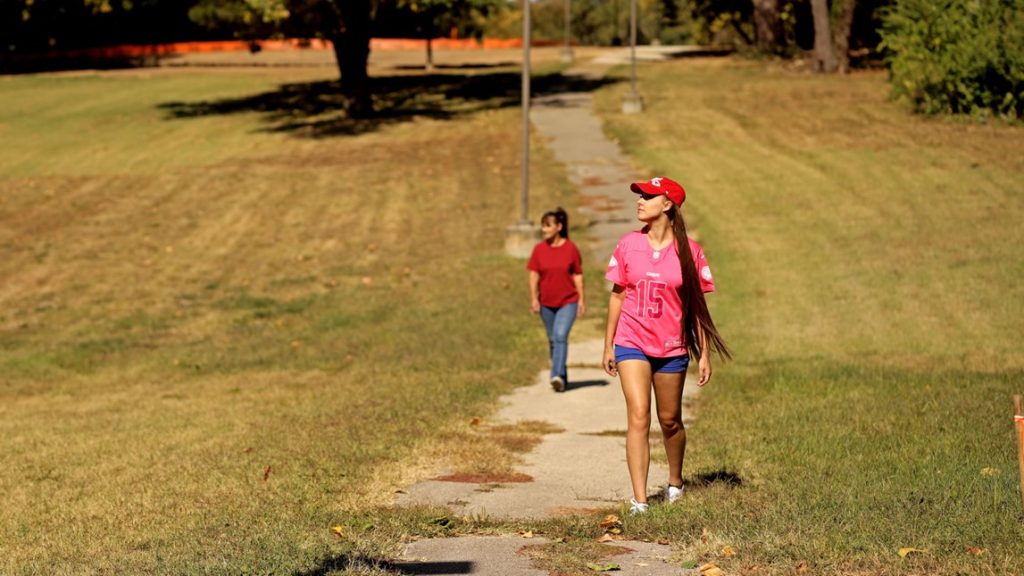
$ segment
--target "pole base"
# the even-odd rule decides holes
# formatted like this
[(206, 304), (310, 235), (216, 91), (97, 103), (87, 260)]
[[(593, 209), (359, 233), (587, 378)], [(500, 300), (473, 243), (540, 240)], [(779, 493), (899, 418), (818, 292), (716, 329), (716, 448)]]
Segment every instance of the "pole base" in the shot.
[(644, 108), (644, 102), (642, 96), (634, 92), (626, 94), (623, 98), (622, 105), (622, 112), (625, 114), (634, 114), (643, 112)]
[(525, 259), (529, 258), (535, 245), (539, 242), (542, 237), (540, 227), (528, 222), (520, 222), (506, 228), (505, 243), (505, 251), (507, 255), (516, 258)]
[(573, 47), (569, 46), (564, 46), (560, 52), (560, 56), (561, 62), (566, 63), (573, 63), (575, 59)]

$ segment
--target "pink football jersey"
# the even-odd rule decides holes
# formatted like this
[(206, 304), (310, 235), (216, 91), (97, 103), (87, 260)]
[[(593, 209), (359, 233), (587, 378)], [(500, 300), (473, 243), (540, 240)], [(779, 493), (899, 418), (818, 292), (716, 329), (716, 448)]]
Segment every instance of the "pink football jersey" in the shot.
[[(636, 231), (624, 235), (620, 240), (609, 262), (605, 277), (609, 282), (625, 287), (625, 297), (613, 344), (639, 349), (651, 357), (670, 357), (688, 354), (681, 326), (683, 312), (678, 290), (682, 283), (682, 276), (675, 242), (660, 250), (653, 250), (644, 231)], [(702, 248), (693, 239), (688, 239), (703, 293), (711, 292), (715, 289), (712, 275)]]

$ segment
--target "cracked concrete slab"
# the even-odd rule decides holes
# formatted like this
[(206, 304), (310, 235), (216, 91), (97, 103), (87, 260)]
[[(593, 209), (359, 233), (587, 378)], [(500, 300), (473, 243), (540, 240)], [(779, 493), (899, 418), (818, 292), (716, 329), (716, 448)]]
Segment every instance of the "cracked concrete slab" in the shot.
[[(530, 548), (551, 544), (550, 540), (543, 538), (524, 538), (520, 536), (474, 536), (420, 540), (408, 544), (402, 557), (388, 567), (402, 574), (435, 574), (456, 575), (471, 574), (513, 576), (548, 576), (547, 572), (532, 566)], [(637, 541), (618, 541), (607, 544), (618, 554), (607, 557), (604, 561), (616, 564), (619, 568), (613, 572), (623, 576), (676, 576), (690, 572), (671, 564), (671, 551), (669, 546)]]

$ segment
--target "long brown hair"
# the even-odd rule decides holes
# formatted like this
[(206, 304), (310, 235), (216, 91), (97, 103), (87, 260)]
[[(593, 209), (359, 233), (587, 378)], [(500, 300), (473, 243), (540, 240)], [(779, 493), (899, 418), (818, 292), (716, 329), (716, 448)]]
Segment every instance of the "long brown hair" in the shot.
[(682, 331), (692, 357), (699, 359), (706, 351), (700, 349), (699, 333), (704, 333), (708, 347), (722, 358), (732, 359), (732, 353), (718, 332), (710, 315), (690, 248), (684, 220), (680, 208), (673, 206), (667, 214), (671, 218), (673, 232), (675, 237), (682, 275), (682, 283), (679, 292), (684, 311), (682, 323)]

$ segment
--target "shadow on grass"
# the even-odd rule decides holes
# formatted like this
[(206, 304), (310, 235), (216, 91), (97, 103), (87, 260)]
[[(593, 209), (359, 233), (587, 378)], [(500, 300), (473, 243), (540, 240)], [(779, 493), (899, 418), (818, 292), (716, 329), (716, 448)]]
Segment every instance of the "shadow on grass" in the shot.
[[(181, 120), (200, 117), (256, 112), (261, 114), (265, 126), (262, 131), (293, 134), (300, 137), (317, 138), (352, 135), (375, 131), (382, 127), (421, 118), (447, 120), (481, 111), (511, 107), (520, 105), (520, 76), (518, 72), (492, 72), (476, 74), (438, 73), (423, 75), (401, 75), (371, 78), (375, 114), (365, 118), (353, 118), (346, 113), (346, 98), (341, 94), (338, 82), (326, 81), (285, 84), (275, 90), (244, 97), (191, 102), (168, 102), (159, 105), (168, 120)], [(564, 91), (589, 92), (616, 81), (608, 79), (589, 79), (564, 77), (557, 73), (535, 76), (532, 81), (532, 91), (539, 95)]]
[(722, 469), (709, 472), (700, 473), (695, 477), (693, 481), (687, 483), (694, 487), (707, 487), (716, 484), (723, 484), (730, 487), (735, 487), (743, 484), (742, 478), (734, 472)]
[(294, 576), (323, 576), (340, 571), (363, 568), (369, 566), (398, 575), (453, 575), (470, 574), (475, 571), (475, 563), (471, 561), (449, 561), (433, 562), (421, 561), (399, 562), (376, 561), (370, 562), (360, 559), (354, 559), (346, 555), (326, 559), (318, 566), (308, 570), (295, 573)]
[[(449, 64), (434, 64), (434, 70), (458, 70), (481, 69), (489, 69), (516, 66), (518, 63), (514, 61), (504, 61), (506, 62), (484, 63), (471, 63)], [(401, 70), (426, 70), (425, 64), (414, 64), (412, 65), (399, 65), (393, 66), (394, 69)]]

